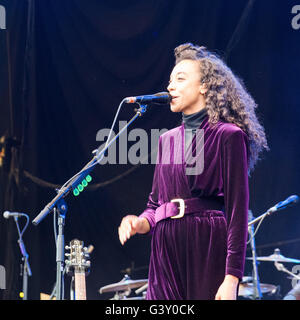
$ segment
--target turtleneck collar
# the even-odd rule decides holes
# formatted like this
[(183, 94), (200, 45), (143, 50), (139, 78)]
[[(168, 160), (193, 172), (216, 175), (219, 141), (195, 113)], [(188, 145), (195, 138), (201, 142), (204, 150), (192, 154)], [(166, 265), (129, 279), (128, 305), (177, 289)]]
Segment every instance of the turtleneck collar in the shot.
[(207, 114), (207, 110), (205, 107), (198, 112), (191, 114), (187, 115), (183, 113), (182, 114), (182, 120), (184, 124), (185, 129), (197, 129), (201, 124), (203, 120)]

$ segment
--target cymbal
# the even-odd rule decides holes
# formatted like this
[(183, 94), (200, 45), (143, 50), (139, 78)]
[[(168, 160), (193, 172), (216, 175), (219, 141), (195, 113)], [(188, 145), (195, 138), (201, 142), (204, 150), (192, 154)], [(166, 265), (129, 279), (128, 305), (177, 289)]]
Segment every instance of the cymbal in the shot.
[[(238, 296), (248, 297), (249, 296), (254, 296), (255, 290), (253, 283), (240, 283), (239, 287)], [(262, 295), (263, 294), (271, 292), (272, 294), (276, 292), (277, 287), (273, 285), (269, 284), (260, 283), (260, 287)]]
[[(300, 260), (291, 258), (284, 257), (284, 256), (280, 254), (280, 250), (279, 249), (275, 249), (273, 254), (269, 256), (265, 256), (257, 257), (256, 260), (259, 261), (263, 261), (280, 262), (293, 263), (297, 264), (300, 263)], [(253, 258), (252, 257), (248, 257), (245, 259), (249, 260), (253, 260)]]
[(135, 280), (131, 280), (130, 277), (126, 276), (119, 282), (113, 284), (107, 285), (99, 289), (100, 294), (108, 292), (112, 292), (125, 291), (131, 289), (140, 287), (144, 285), (148, 282), (148, 279)]

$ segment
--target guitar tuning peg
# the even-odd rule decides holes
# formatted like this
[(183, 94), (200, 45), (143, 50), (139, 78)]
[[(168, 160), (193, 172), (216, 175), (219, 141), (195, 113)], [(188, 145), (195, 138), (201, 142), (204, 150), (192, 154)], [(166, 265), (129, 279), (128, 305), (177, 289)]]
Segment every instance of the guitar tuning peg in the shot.
[(66, 245), (65, 248), (66, 250), (70, 250), (71, 249), (70, 246)]
[(87, 246), (89, 247), (84, 247), (83, 250), (84, 252), (89, 254), (94, 250), (94, 246), (92, 245)]

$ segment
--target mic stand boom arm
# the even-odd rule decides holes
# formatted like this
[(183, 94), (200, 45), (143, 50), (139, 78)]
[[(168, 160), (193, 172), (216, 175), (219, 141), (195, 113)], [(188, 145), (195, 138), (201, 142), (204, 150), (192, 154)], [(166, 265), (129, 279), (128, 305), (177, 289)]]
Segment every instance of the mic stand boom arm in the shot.
[(270, 208), (263, 214), (251, 221), (248, 225), (249, 226), (259, 221), (260, 221), (260, 224), (264, 218), (269, 215), (275, 212), (285, 209), (290, 206), (293, 205), (299, 201), (299, 197), (297, 195), (293, 195), (291, 196), (285, 200), (278, 203), (274, 206)]
[(251, 221), (248, 223), (248, 227), (260, 221), (261, 220), (265, 219), (264, 218), (274, 212), (270, 209), (264, 213)]
[(147, 105), (141, 105), (139, 109), (136, 110), (136, 114), (134, 116), (119, 132), (100, 152), (98, 148), (96, 154), (91, 161), (86, 164), (81, 171), (77, 174), (75, 178), (70, 181), (66, 186), (58, 190), (58, 194), (54, 197), (52, 201), (48, 203), (42, 211), (35, 218), (32, 222), (34, 225), (38, 225), (54, 208), (59, 200), (63, 198), (74, 188), (82, 181), (83, 177), (87, 176), (94, 168), (105, 152), (110, 146), (127, 128), (136, 118), (142, 115), (146, 110)]

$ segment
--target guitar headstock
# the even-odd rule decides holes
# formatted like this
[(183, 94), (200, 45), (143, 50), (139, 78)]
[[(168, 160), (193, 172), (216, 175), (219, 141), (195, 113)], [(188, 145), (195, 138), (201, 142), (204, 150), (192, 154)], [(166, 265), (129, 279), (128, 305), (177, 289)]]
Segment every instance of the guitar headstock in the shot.
[(66, 246), (66, 249), (71, 251), (70, 252), (65, 254), (67, 258), (66, 263), (67, 269), (67, 273), (88, 273), (91, 264), (89, 260), (89, 255), (90, 251), (88, 248), (84, 247), (84, 242), (77, 239), (75, 239), (70, 242), (69, 246)]

